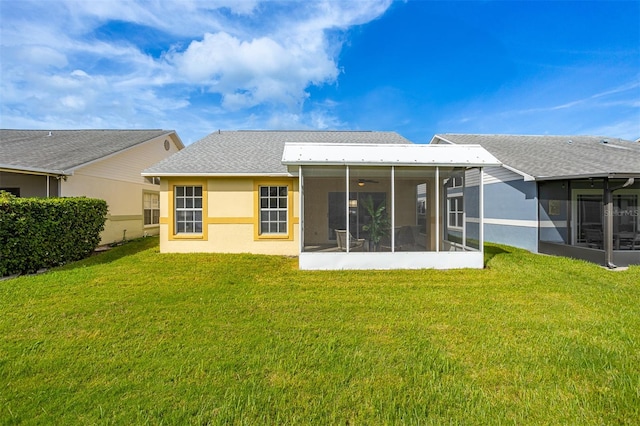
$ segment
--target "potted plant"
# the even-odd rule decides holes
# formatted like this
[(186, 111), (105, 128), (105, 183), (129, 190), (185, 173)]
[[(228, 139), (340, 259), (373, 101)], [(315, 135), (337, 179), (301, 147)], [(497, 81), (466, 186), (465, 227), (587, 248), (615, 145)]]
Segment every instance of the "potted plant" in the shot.
[(385, 201), (382, 202), (376, 207), (371, 196), (369, 196), (363, 201), (363, 206), (369, 215), (370, 221), (361, 228), (369, 233), (369, 239), (370, 243), (373, 247), (373, 251), (378, 251), (380, 241), (385, 237), (389, 235), (390, 229), (390, 221), (386, 212)]

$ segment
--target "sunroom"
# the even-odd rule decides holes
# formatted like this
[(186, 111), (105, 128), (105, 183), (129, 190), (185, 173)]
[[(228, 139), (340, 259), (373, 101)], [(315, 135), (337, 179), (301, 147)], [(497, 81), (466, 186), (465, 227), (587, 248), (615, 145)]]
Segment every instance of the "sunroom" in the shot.
[(299, 264), (301, 269), (356, 269), (483, 268), (483, 190), (482, 179), (483, 167), (500, 165), (499, 161), (479, 145), (415, 145), (286, 143), (282, 161), (288, 168), (289, 173), (299, 178), (300, 244)]

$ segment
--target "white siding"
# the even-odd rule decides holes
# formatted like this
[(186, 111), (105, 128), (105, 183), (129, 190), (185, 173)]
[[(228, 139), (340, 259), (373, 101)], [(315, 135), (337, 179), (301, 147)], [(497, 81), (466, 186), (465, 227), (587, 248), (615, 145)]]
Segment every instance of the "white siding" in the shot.
[[(157, 138), (115, 155), (80, 168), (75, 171), (73, 175), (83, 175), (112, 180), (122, 181), (141, 184), (145, 182), (145, 178), (141, 176), (141, 172), (145, 169), (178, 151), (178, 149), (169, 136), (165, 136), (160, 138)], [(164, 144), (165, 139), (170, 140), (170, 147), (169, 151), (165, 151)]]
[(518, 180), (522, 180), (524, 178), (518, 174), (503, 167), (485, 167), (484, 170), (484, 184), (491, 184), (510, 181)]
[[(522, 180), (522, 176), (503, 167), (484, 167), (484, 183), (485, 185), (517, 180)], [(466, 171), (465, 172), (465, 186), (469, 187), (472, 186), (479, 186), (479, 169), (471, 169)]]
[(465, 171), (465, 186), (469, 187), (472, 186), (479, 186), (480, 181), (480, 177), (479, 169), (471, 169)]
[[(103, 244), (121, 240), (126, 234), (126, 238), (136, 238), (148, 234), (158, 234), (160, 225), (143, 226), (143, 194), (147, 192), (160, 193), (160, 185), (154, 185), (148, 182), (141, 175), (141, 171), (158, 162), (179, 150), (168, 135), (149, 141), (127, 150), (75, 170), (73, 175), (66, 180), (61, 182), (61, 196), (84, 196), (106, 200), (109, 210), (104, 232), (101, 234)], [(165, 151), (164, 144), (165, 139), (170, 140), (170, 149)]]

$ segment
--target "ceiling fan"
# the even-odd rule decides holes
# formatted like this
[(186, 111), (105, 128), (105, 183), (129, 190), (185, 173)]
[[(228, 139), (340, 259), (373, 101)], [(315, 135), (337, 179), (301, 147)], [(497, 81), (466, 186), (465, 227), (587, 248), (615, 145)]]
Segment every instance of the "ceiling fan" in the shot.
[(365, 186), (365, 183), (375, 183), (375, 184), (379, 183), (379, 181), (368, 179), (358, 179), (358, 186), (362, 187)]

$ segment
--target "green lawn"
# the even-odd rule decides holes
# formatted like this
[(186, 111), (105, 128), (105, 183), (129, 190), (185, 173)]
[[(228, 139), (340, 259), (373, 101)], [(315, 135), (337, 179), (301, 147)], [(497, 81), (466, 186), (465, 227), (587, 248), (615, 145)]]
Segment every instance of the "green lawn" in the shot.
[(487, 269), (443, 271), (314, 272), (298, 271), (295, 258), (244, 255), (159, 255), (157, 239), (149, 238), (38, 276), (0, 281), (0, 424), (413, 424), (637, 424), (640, 419), (640, 267), (615, 273), (587, 263), (532, 254), (508, 247), (487, 246)]

